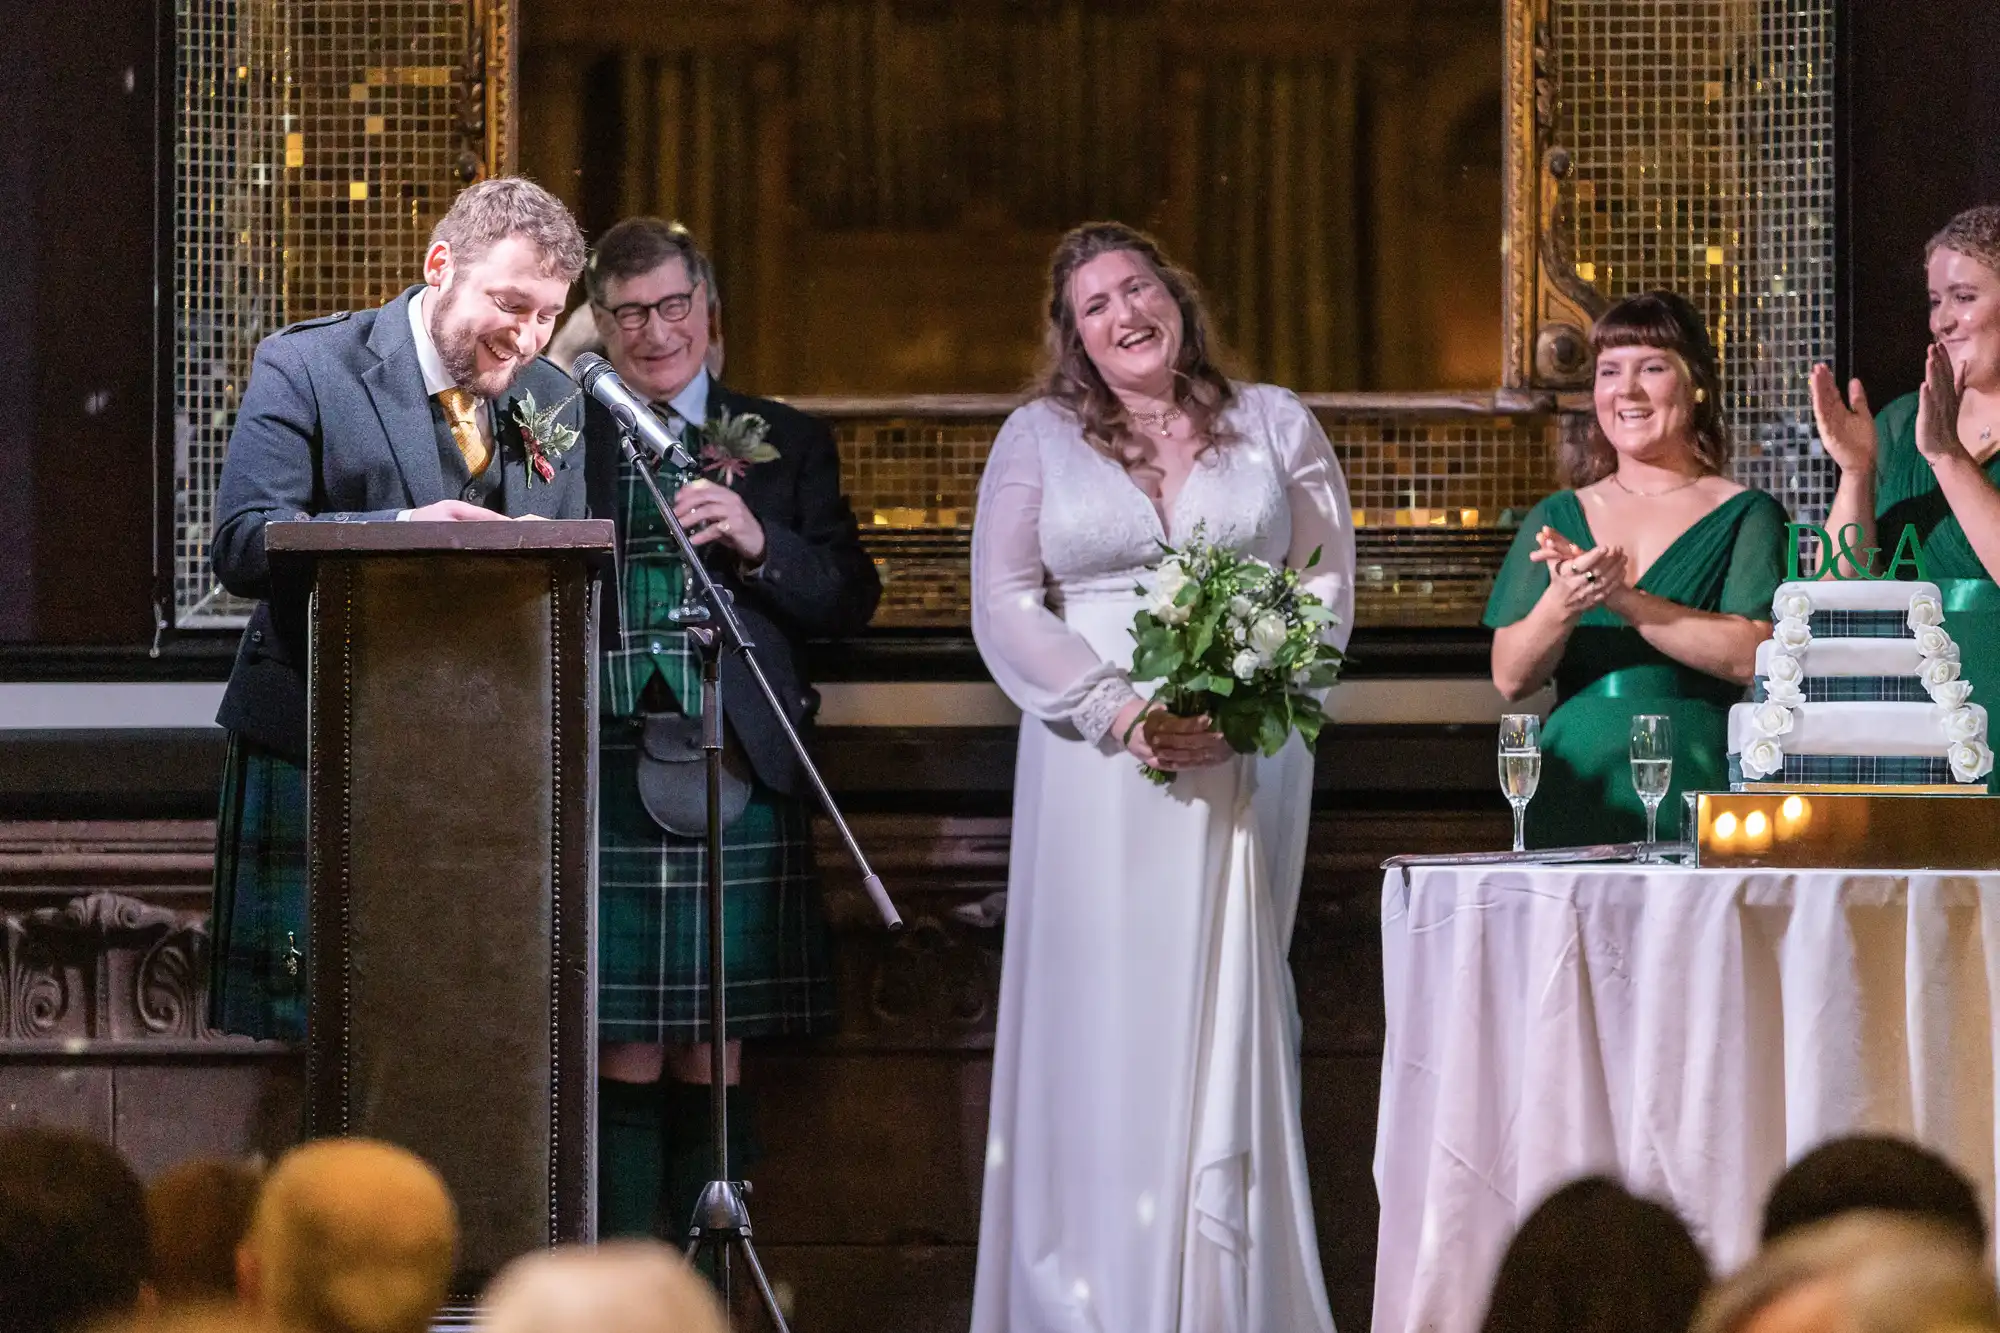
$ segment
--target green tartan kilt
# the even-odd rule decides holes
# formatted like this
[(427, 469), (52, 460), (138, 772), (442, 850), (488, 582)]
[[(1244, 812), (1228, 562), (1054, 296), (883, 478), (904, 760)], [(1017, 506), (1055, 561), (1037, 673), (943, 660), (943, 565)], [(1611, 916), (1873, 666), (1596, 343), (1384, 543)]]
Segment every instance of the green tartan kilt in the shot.
[[(637, 793), (637, 723), (607, 719), (601, 731), (599, 811), (599, 1027), (604, 1041), (680, 1043), (706, 1039), (707, 930), (703, 891), (707, 856), (702, 841), (666, 833), (647, 815)], [(809, 813), (804, 803), (755, 783), (748, 807), (724, 833), (726, 1009), (730, 1038), (819, 1034), (834, 1030), (836, 1012), (827, 927), (813, 862)]]
[(223, 1031), (285, 1041), (303, 1041), (306, 1032), (308, 931), (307, 797), (305, 770), (232, 733), (228, 738), (217, 823), (210, 961), (209, 1024)]

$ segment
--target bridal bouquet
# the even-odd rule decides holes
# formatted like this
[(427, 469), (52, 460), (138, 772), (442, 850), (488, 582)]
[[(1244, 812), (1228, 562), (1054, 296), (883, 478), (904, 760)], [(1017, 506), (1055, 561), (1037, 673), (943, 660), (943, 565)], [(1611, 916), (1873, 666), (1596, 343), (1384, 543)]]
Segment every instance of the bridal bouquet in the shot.
[[(1295, 731), (1312, 748), (1326, 717), (1314, 692), (1335, 683), (1343, 654), (1323, 641), (1323, 630), (1339, 618), (1322, 600), (1301, 588), (1300, 571), (1283, 569), (1209, 542), (1199, 526), (1185, 546), (1168, 549), (1149, 586), (1139, 586), (1147, 604), (1135, 615), (1132, 631), (1136, 644), (1130, 678), (1136, 683), (1160, 681), (1153, 698), (1177, 716), (1208, 715), (1235, 752), (1275, 755)], [(1143, 766), (1146, 776), (1161, 786), (1172, 782), (1173, 774)], [(1305, 568), (1318, 564), (1316, 550)]]

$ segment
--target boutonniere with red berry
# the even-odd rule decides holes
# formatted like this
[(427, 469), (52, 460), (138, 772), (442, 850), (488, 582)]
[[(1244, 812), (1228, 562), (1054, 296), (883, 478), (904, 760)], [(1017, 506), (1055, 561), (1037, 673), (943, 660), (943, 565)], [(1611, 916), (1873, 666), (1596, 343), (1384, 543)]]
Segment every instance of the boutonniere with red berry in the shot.
[(512, 402), (511, 415), (520, 429), (530, 470), (529, 485), (537, 475), (545, 484), (554, 480), (554, 460), (560, 459), (580, 438), (579, 430), (560, 421), (560, 415), (579, 394), (573, 393), (561, 402), (545, 408), (539, 407), (531, 391), (526, 391)]
[(701, 469), (731, 487), (752, 465), (777, 460), (781, 452), (767, 440), (769, 424), (757, 413), (730, 414), (726, 409), (699, 431)]

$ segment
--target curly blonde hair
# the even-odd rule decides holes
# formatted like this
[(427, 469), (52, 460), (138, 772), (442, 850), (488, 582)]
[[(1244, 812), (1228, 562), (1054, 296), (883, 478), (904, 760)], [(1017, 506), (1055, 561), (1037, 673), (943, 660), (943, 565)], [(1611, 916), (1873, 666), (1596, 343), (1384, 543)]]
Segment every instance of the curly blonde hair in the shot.
[(1938, 249), (1948, 249), (1974, 259), (1995, 273), (2000, 275), (2000, 205), (1974, 206), (1957, 214), (1927, 242), (1924, 254), (1926, 266)]

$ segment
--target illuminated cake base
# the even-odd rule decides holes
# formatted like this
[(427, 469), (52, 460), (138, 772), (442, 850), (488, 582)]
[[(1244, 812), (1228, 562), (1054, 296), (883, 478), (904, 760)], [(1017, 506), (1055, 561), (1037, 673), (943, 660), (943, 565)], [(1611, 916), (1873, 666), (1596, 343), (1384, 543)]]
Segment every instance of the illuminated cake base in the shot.
[(1841, 789), (1828, 786), (1771, 786), (1738, 792), (1688, 794), (1696, 865), (1720, 867), (2000, 870), (2000, 797), (1965, 793), (1963, 788)]

